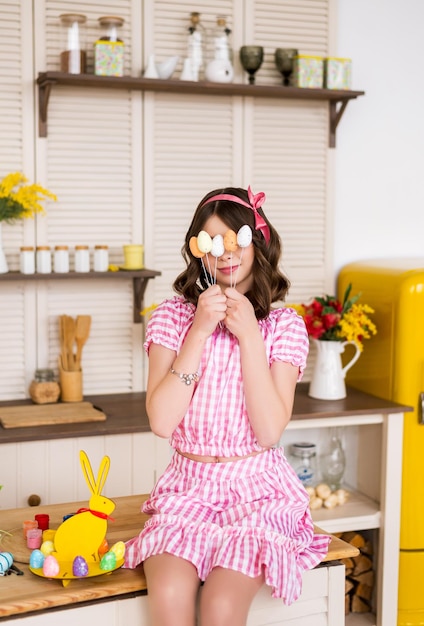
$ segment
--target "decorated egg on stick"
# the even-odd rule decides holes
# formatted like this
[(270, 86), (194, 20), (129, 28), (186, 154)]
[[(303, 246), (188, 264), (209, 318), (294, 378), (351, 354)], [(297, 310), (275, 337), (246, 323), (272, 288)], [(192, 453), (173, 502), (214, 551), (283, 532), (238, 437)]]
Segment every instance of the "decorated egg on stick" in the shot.
[(224, 244), (225, 250), (229, 252), (233, 252), (236, 251), (238, 246), (237, 241), (237, 237), (236, 233), (232, 230), (228, 230), (225, 235), (224, 238)]
[(245, 224), (239, 230), (237, 234), (237, 241), (238, 245), (242, 248), (248, 247), (252, 241), (252, 231), (249, 225)]
[(199, 232), (197, 239), (197, 245), (200, 251), (207, 254), (211, 251), (212, 247), (212, 240), (210, 236), (207, 232), (203, 230)]
[(193, 236), (193, 237), (190, 238), (189, 244), (189, 248), (194, 257), (198, 258), (202, 258), (205, 254), (204, 252), (200, 251), (197, 242), (197, 238)]
[(212, 239), (212, 243), (211, 254), (216, 258), (217, 258), (223, 255), (225, 251), (224, 244), (224, 239), (222, 235), (218, 234)]

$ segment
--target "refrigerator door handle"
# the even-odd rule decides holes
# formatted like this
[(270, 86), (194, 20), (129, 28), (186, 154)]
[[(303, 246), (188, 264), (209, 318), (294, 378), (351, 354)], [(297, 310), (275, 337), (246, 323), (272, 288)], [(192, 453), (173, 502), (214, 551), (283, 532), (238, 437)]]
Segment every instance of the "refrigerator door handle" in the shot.
[(418, 421), (420, 425), (424, 424), (424, 392), (419, 393), (418, 412)]

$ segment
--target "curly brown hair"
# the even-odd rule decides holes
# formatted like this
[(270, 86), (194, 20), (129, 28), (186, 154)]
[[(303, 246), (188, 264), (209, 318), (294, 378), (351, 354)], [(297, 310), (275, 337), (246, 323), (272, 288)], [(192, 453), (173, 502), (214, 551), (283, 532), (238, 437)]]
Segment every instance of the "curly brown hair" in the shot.
[(278, 233), (268, 220), (261, 209), (257, 210), (268, 225), (270, 232), (269, 243), (266, 243), (263, 233), (255, 228), (255, 216), (254, 211), (231, 200), (206, 201), (218, 194), (227, 194), (239, 197), (243, 201), (249, 204), (248, 192), (241, 188), (226, 187), (209, 192), (200, 202), (196, 209), (191, 223), (185, 237), (185, 242), (181, 250), (182, 255), (186, 263), (187, 267), (176, 279), (173, 285), (174, 290), (179, 294), (183, 295), (188, 302), (197, 305), (198, 296), (208, 287), (207, 279), (202, 270), (201, 263), (192, 253), (189, 246), (191, 237), (197, 237), (209, 218), (214, 215), (221, 219), (228, 227), (236, 232), (245, 224), (249, 225), (252, 231), (252, 240), (255, 252), (252, 270), (253, 278), (252, 288), (245, 295), (253, 305), (257, 319), (263, 319), (269, 314), (272, 303), (280, 300), (284, 300), (290, 286), (288, 278), (282, 274), (279, 268), (279, 263), (282, 251), (281, 239)]

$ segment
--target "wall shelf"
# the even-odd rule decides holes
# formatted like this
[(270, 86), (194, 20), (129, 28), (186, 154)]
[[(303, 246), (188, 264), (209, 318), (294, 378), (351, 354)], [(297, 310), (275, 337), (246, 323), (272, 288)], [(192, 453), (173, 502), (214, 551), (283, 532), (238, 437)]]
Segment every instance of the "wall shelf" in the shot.
[(37, 80), (38, 87), (39, 131), (39, 137), (47, 137), (48, 105), (52, 87), (56, 85), (79, 87), (118, 89), (199, 95), (232, 96), (328, 101), (329, 105), (329, 147), (335, 147), (336, 141), (336, 129), (349, 101), (363, 95), (362, 91), (300, 88), (278, 85), (257, 85), (230, 83), (217, 83), (202, 81), (196, 82), (190, 81), (154, 79), (130, 77), (109, 77), (86, 74), (71, 74), (51, 71), (39, 73)]
[(71, 280), (76, 279), (80, 280), (107, 279), (117, 280), (122, 279), (132, 279), (133, 283), (133, 323), (141, 323), (143, 318), (139, 315), (143, 307), (143, 299), (148, 280), (160, 275), (162, 272), (148, 269), (140, 270), (120, 270), (116, 272), (98, 272), (92, 271), (85, 273), (81, 273), (72, 271), (67, 273), (54, 273), (42, 274), (38, 273), (32, 274), (22, 274), (21, 272), (13, 271), (4, 274), (0, 274), (0, 281), (19, 281), (60, 280)]

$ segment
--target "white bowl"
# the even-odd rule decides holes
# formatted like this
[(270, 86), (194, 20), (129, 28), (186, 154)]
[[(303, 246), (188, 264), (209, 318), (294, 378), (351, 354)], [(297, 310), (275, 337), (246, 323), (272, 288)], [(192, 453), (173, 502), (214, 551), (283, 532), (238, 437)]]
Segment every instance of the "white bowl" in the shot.
[(179, 60), (179, 56), (175, 55), (168, 58), (161, 63), (157, 64), (157, 71), (160, 79), (169, 79), (175, 71), (177, 64)]

